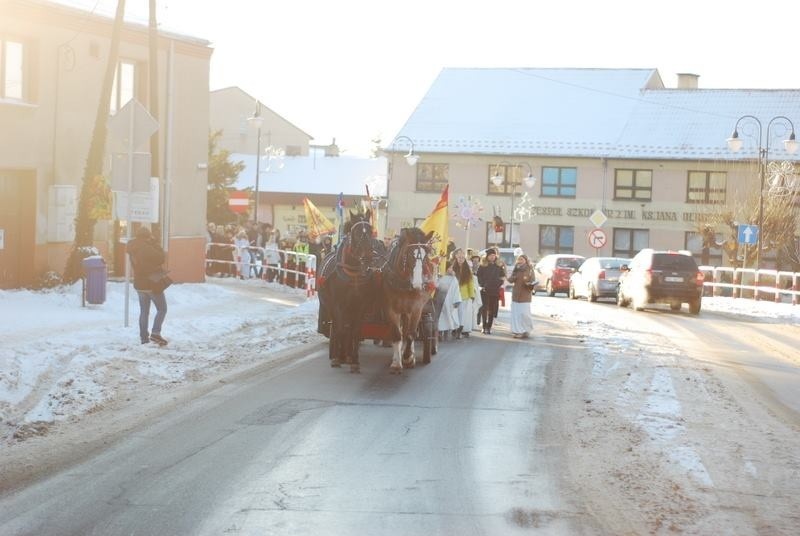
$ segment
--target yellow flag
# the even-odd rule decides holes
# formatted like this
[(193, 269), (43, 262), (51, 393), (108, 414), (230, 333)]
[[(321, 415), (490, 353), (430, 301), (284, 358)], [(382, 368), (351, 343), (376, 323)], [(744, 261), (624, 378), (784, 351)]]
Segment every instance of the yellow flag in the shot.
[(310, 200), (307, 197), (303, 199), (305, 213), (308, 229), (308, 235), (311, 240), (315, 240), (321, 236), (335, 233), (336, 229), (332, 222), (328, 220)]
[(434, 230), (434, 242), (438, 241), (434, 246), (434, 251), (441, 257), (446, 257), (449, 239), (448, 224), (448, 193), (449, 185), (446, 185), (439, 200), (433, 210), (429, 215), (420, 225), (420, 229), (426, 233)]

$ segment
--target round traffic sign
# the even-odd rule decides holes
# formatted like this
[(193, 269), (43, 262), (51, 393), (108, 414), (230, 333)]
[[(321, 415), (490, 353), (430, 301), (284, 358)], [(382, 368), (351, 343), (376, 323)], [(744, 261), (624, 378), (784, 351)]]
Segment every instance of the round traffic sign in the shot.
[(591, 231), (588, 236), (588, 241), (590, 246), (596, 249), (602, 248), (606, 244), (607, 238), (606, 234), (602, 229), (596, 228)]

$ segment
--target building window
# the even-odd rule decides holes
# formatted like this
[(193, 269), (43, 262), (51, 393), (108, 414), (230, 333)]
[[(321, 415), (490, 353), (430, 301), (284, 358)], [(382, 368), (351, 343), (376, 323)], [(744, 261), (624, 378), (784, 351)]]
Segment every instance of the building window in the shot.
[(697, 232), (685, 232), (685, 249), (690, 252), (697, 261), (698, 265), (723, 266), (723, 251), (721, 246), (715, 244), (722, 244), (725, 236), (721, 233), (715, 233), (714, 237), (715, 243), (709, 250), (707, 259), (703, 259), (703, 238), (701, 234)]
[(541, 193), (542, 197), (561, 197), (576, 198), (577, 168), (543, 167)]
[[(511, 237), (510, 236), (512, 226), (510, 222), (503, 222), (502, 226), (497, 227), (493, 221), (486, 222), (486, 243), (498, 247), (515, 247), (510, 242)], [(513, 235), (517, 240), (515, 244), (518, 245), (520, 233), (519, 224), (515, 222), (513, 226)]]
[[(518, 192), (521, 188), (523, 177), (521, 165), (506, 165), (502, 164), (498, 165), (489, 165), (487, 183), (488, 181), (488, 193), (501, 195), (504, 194), (512, 194), (516, 185)], [(504, 179), (499, 186), (495, 185), (491, 178), (495, 176), (500, 176)]]
[(22, 42), (8, 39), (3, 39), (0, 35), (0, 83), (0, 98), (11, 99), (23, 101), (27, 96), (27, 91), (25, 46)]
[(630, 258), (634, 257), (636, 253), (645, 248), (649, 247), (649, 230), (645, 229), (633, 229), (615, 228), (613, 231), (613, 256), (619, 257)]
[(542, 256), (549, 254), (569, 254), (573, 253), (574, 247), (574, 227), (570, 226), (563, 226), (541, 225), (539, 229), (539, 254)]
[(114, 114), (136, 95), (136, 85), (137, 71), (135, 62), (128, 60), (121, 60), (118, 65), (112, 88), (110, 107), (110, 113)]
[(615, 183), (614, 196), (615, 200), (631, 200), (636, 201), (643, 200), (648, 201), (652, 199), (652, 170), (622, 169), (615, 169)]
[(727, 179), (726, 172), (689, 171), (688, 177), (687, 194), (686, 203), (693, 203), (724, 204), (726, 199), (726, 185)]
[(448, 183), (449, 177), (449, 164), (417, 163), (416, 191), (429, 192), (441, 192)]

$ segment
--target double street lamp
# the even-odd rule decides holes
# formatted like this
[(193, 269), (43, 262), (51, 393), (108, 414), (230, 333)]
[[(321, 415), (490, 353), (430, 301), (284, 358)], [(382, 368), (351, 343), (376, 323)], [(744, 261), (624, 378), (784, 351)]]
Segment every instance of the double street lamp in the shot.
[(785, 151), (790, 154), (796, 153), (798, 149), (798, 143), (795, 138), (794, 126), (791, 120), (784, 116), (776, 116), (769, 120), (766, 129), (766, 144), (762, 148), (762, 137), (763, 129), (762, 122), (756, 117), (752, 115), (743, 115), (737, 120), (731, 137), (727, 139), (728, 148), (733, 152), (737, 152), (743, 147), (743, 141), (739, 136), (739, 125), (744, 121), (756, 125), (758, 129), (758, 169), (760, 185), (759, 198), (758, 227), (756, 258), (756, 269), (760, 269), (760, 258), (764, 234), (764, 199), (765, 179), (768, 163), (772, 126), (781, 125), (785, 131), (790, 131), (789, 137), (783, 141)]
[(387, 212), (385, 220), (384, 232), (388, 226), (388, 202), (391, 184), (391, 179), (393, 172), (393, 164), (395, 149), (399, 142), (405, 142), (409, 147), (408, 153), (403, 156), (409, 166), (415, 166), (419, 159), (419, 155), (415, 153), (415, 147), (414, 142), (409, 136), (401, 135), (394, 138), (391, 144), (389, 151), (391, 154), (391, 160), (388, 164), (387, 182), (386, 189), (386, 196)]
[[(532, 175), (532, 169), (530, 165), (525, 162), (515, 163), (514, 164), (504, 161), (495, 165), (495, 170), (490, 180), (494, 186), (499, 187), (503, 186), (506, 193), (511, 186), (511, 216), (509, 238), (509, 246), (514, 247), (513, 235), (514, 227), (515, 198), (518, 186), (523, 185), (527, 188), (532, 188), (536, 180)], [(521, 169), (523, 166), (527, 167), (527, 176), (521, 177)]]
[(257, 157), (256, 162), (255, 189), (255, 196), (254, 219), (255, 223), (258, 224), (259, 192), (260, 164), (261, 156), (261, 129), (263, 125), (263, 118), (261, 115), (261, 105), (260, 101), (256, 100), (253, 116), (249, 117), (248, 120), (249, 125), (257, 130), (257, 149), (256, 153)]

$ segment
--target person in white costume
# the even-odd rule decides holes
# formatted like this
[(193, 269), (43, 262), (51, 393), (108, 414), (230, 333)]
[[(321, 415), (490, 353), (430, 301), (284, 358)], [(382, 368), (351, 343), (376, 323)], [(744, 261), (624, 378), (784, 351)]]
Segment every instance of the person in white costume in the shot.
[(508, 281), (513, 284), (512, 291), (511, 316), (511, 330), (514, 338), (527, 338), (533, 328), (533, 320), (531, 308), (532, 296), (532, 292), (534, 281), (533, 268), (527, 256), (521, 252), (516, 258), (515, 265), (511, 275), (508, 277)]
[(251, 261), (251, 257), (249, 248), (250, 242), (244, 229), (241, 229), (237, 234), (234, 243), (237, 249), (237, 253), (240, 257), (240, 262), (238, 265), (240, 279), (250, 279)]
[(438, 329), (441, 341), (447, 339), (451, 334), (456, 336), (460, 325), (458, 314), (458, 307), (462, 300), (459, 288), (459, 284), (454, 275), (452, 267), (448, 264), (445, 274), (439, 278), (434, 299), (437, 303), (441, 302), (439, 318), (438, 319)]

